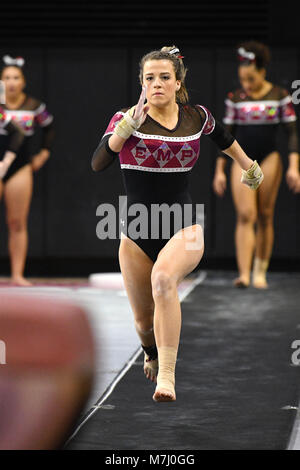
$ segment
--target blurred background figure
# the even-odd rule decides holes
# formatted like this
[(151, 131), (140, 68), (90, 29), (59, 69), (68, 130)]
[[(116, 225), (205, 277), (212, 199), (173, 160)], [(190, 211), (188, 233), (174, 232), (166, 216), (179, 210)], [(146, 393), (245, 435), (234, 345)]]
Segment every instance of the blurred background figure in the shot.
[[(250, 276), (253, 261), (252, 285), (256, 288), (267, 288), (266, 274), (271, 256), (274, 238), (274, 231), (273, 220), (275, 204), (282, 178), (283, 168), (281, 157), (278, 151), (277, 133), (280, 123), (284, 126), (288, 136), (288, 142), (289, 162), (286, 174), (286, 181), (291, 191), (299, 193), (299, 147), (296, 123), (296, 116), (291, 97), (287, 90), (271, 82), (266, 79), (266, 68), (270, 61), (270, 49), (265, 45), (256, 41), (249, 41), (241, 44), (238, 50), (238, 74), (241, 88), (229, 93), (225, 101), (226, 110), (223, 122), (252, 159), (256, 159), (260, 164), (265, 177), (264, 181), (255, 193), (242, 185), (240, 181), (240, 172), (237, 164), (233, 163), (231, 169), (231, 189), (236, 212), (236, 222), (235, 239), (237, 264), (239, 275), (234, 281), (234, 285), (238, 287), (248, 287), (250, 283)], [(225, 169), (227, 158), (223, 153), (217, 158), (213, 186), (215, 193), (219, 196), (223, 196), (226, 189), (226, 178)]]
[[(26, 82), (23, 70), (25, 62), (22, 57), (13, 58), (6, 54), (3, 58), (3, 66), (0, 77), (5, 86), (5, 104), (2, 105), (8, 118), (15, 122), (23, 129), (25, 136), (24, 142), (18, 151), (17, 157), (7, 165), (6, 172), (0, 183), (0, 197), (4, 196), (6, 211), (6, 219), (8, 227), (8, 245), (11, 269), (11, 280), (13, 284), (23, 286), (32, 285), (29, 281), (24, 278), (24, 273), (28, 244), (27, 220), (33, 191), (33, 172), (38, 171), (45, 163), (49, 157), (54, 136), (53, 123), (53, 116), (46, 110), (46, 105), (39, 100), (25, 93)], [(40, 151), (34, 156), (30, 156), (30, 140), (34, 133), (37, 125), (43, 128), (44, 133)], [(0, 131), (0, 159), (9, 148), (9, 137), (7, 129), (3, 128)]]
[(61, 448), (76, 422), (90, 394), (94, 379), (95, 348), (93, 336), (86, 312), (81, 308), (69, 301), (43, 297), (19, 294), (1, 294), (0, 324), (0, 450), (47, 450)]

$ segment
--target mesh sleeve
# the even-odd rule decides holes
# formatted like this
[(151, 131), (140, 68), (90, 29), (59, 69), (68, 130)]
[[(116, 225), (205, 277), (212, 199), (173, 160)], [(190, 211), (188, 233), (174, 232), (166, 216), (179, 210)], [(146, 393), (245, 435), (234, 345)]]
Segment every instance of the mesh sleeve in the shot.
[[(231, 146), (235, 139), (227, 129), (217, 120), (213, 116), (209, 110), (203, 106), (197, 105), (198, 109), (200, 108), (200, 114), (203, 120), (204, 116), (204, 122), (202, 132), (204, 135), (208, 135), (218, 147), (222, 150), (224, 150)], [(204, 111), (205, 116), (202, 115)]]
[(115, 128), (118, 123), (124, 116), (124, 111), (117, 111), (111, 119), (106, 129), (100, 142), (93, 155), (91, 164), (94, 171), (102, 171), (109, 167), (113, 162), (118, 154), (118, 153), (112, 151), (108, 144), (109, 137), (113, 134)]
[(38, 100), (34, 99), (35, 104), (36, 102), (35, 115), (34, 120), (37, 125), (42, 129), (43, 133), (41, 148), (50, 150), (52, 146), (54, 139), (54, 129), (53, 120), (54, 120), (53, 116), (47, 109), (45, 103)]
[(50, 124), (44, 127), (42, 127), (43, 135), (42, 141), (41, 148), (51, 150), (53, 143), (55, 135), (55, 132), (53, 122), (50, 123)]
[(283, 127), (285, 130), (287, 134), (288, 138), (288, 149), (289, 153), (294, 152), (300, 153), (299, 152), (299, 143), (297, 127), (295, 120), (294, 121), (290, 122), (283, 123)]
[(201, 119), (203, 123), (202, 128), (202, 132), (204, 135), (208, 135), (212, 133), (214, 131), (215, 127), (215, 120), (212, 114), (208, 109), (201, 105), (196, 105), (196, 107), (201, 117)]
[(230, 147), (233, 143), (235, 139), (234, 138), (230, 132), (218, 121), (216, 121), (214, 130), (210, 135), (211, 138), (218, 147), (222, 150), (224, 150)]
[[(228, 124), (223, 126), (225, 130), (225, 131), (232, 135), (233, 138), (235, 139), (237, 125), (235, 124)], [(221, 153), (219, 156), (227, 159), (229, 158), (230, 160), (230, 157), (226, 154), (222, 152)]]
[(91, 165), (94, 171), (102, 171), (106, 169), (115, 161), (118, 154), (117, 152), (113, 152), (110, 148), (108, 143), (109, 137), (110, 139), (110, 134), (104, 135), (94, 153), (92, 159)]
[(292, 97), (286, 89), (282, 88), (281, 91), (281, 98), (279, 103), (280, 109), (280, 120), (286, 133), (288, 137), (288, 150), (291, 154), (291, 152), (299, 152), (299, 146), (297, 126), (296, 121), (297, 121), (297, 117), (294, 106), (292, 101)]
[[(229, 92), (224, 102), (225, 104), (225, 108), (223, 120), (223, 124), (225, 131), (232, 135), (234, 137), (235, 137), (236, 131), (236, 108), (235, 104), (232, 100), (233, 96), (233, 92)], [(220, 156), (227, 159), (230, 158), (228, 155), (222, 152)]]

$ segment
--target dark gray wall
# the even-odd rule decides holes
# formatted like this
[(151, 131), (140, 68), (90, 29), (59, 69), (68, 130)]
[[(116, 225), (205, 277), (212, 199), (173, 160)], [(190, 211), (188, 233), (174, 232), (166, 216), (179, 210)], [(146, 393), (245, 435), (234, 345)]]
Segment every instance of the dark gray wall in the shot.
[[(30, 243), (29, 248), (29, 259), (90, 259), (117, 258), (118, 241), (99, 241), (96, 236), (96, 208), (100, 203), (108, 202), (117, 206), (119, 194), (125, 194), (118, 162), (102, 173), (94, 173), (90, 166), (91, 157), (112, 115), (118, 109), (135, 103), (140, 91), (138, 80), (138, 63), (140, 58), (149, 48), (118, 47), (80, 48), (41, 48), (37, 46), (33, 48), (0, 48), (1, 57), (4, 53), (23, 55), (27, 60), (27, 92), (44, 100), (55, 117), (56, 137), (51, 158), (45, 167), (35, 176), (33, 200), (29, 220)], [(208, 137), (202, 136), (200, 158), (191, 175), (191, 193), (195, 202), (204, 203), (206, 215), (206, 259), (230, 258), (234, 256), (233, 234), (235, 218), (230, 192), (222, 199), (217, 199), (212, 190), (212, 180), (217, 149)], [(188, 68), (187, 81), (191, 102), (200, 103), (209, 108), (218, 119), (222, 119), (224, 97), (227, 92), (238, 86), (235, 55), (233, 47), (186, 47), (182, 51)], [(300, 260), (299, 240), (300, 236), (300, 196), (292, 195), (283, 179), (276, 208), (275, 224), (276, 234), (273, 259)], [(291, 83), (300, 76), (299, 52), (291, 46), (278, 47), (271, 48), (273, 58), (268, 78), (291, 91)], [(5, 220), (2, 206), (0, 217), (0, 257), (7, 258)], [(280, 136), (280, 147), (285, 167), (287, 163), (286, 141), (283, 132)], [(37, 149), (39, 135), (34, 142)], [(299, 117), (299, 105), (296, 110)]]

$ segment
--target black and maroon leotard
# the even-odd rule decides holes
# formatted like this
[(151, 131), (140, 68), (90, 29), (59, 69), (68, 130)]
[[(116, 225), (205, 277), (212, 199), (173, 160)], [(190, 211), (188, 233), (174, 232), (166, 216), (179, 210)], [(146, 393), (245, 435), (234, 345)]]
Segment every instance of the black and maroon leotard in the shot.
[(279, 125), (283, 125), (288, 135), (288, 152), (298, 152), (299, 148), (296, 123), (296, 115), (291, 96), (289, 95), (288, 91), (274, 84), (270, 91), (261, 99), (253, 99), (246, 94), (242, 88), (228, 94), (225, 100), (225, 115), (223, 121), (230, 133), (235, 136), (240, 145), (250, 158), (259, 162), (278, 147), (277, 134)]
[[(45, 148), (50, 150), (54, 138), (53, 117), (46, 109), (46, 105), (39, 100), (27, 95), (21, 106), (17, 109), (12, 110), (7, 108), (5, 105), (2, 105), (6, 120), (14, 122), (23, 130), (25, 137), (22, 145), (18, 151), (17, 156), (3, 179), (4, 183), (6, 181), (22, 167), (30, 162), (30, 140), (32, 135), (33, 137), (37, 125), (43, 129), (43, 139), (41, 148)], [(0, 159), (2, 159), (5, 152), (8, 148), (9, 142), (9, 136), (6, 128), (0, 128)]]
[[(119, 155), (119, 160), (128, 201), (126, 207), (131, 207), (135, 204), (143, 204), (149, 210), (148, 238), (138, 238), (134, 240), (151, 259), (154, 263), (159, 252), (176, 231), (176, 225), (174, 220), (171, 224), (171, 232), (169, 238), (165, 239), (160, 231), (158, 239), (151, 238), (150, 224), (151, 205), (165, 203), (170, 207), (175, 203), (180, 205), (184, 214), (184, 204), (192, 205), (192, 201), (188, 189), (189, 174), (198, 160), (200, 151), (200, 139), (202, 135), (209, 135), (216, 144), (223, 150), (231, 146), (234, 139), (204, 106), (179, 105), (179, 111), (178, 122), (175, 128), (171, 130), (163, 126), (147, 115), (145, 122), (125, 143)], [(103, 170), (113, 162), (118, 155), (109, 148), (108, 141), (116, 125), (123, 117), (126, 110), (116, 112), (111, 120), (93, 156), (93, 161), (97, 162), (97, 170)], [(121, 231), (131, 238), (128, 226), (133, 217), (123, 212), (121, 216)], [(189, 220), (182, 219), (182, 228), (197, 223), (195, 208), (193, 204), (192, 216)]]

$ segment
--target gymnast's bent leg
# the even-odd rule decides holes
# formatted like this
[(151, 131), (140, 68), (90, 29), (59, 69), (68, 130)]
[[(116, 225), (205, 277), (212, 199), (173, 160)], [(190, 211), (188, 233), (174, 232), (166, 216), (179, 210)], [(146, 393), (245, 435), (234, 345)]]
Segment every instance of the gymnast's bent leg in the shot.
[[(175, 369), (181, 329), (181, 308), (177, 290), (179, 283), (190, 273), (194, 270), (202, 258), (204, 250), (204, 244), (202, 227), (199, 224), (184, 228), (181, 232), (182, 238), (178, 239), (176, 234), (170, 239), (160, 252), (153, 267), (151, 276), (152, 290), (155, 305), (154, 314), (154, 330), (158, 354), (159, 369), (157, 379), (157, 384), (155, 392), (152, 400), (160, 402), (176, 400), (175, 387)], [(189, 242), (192, 242), (193, 247), (189, 246)]]

